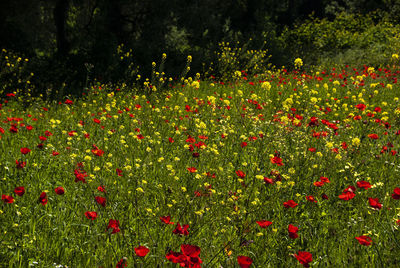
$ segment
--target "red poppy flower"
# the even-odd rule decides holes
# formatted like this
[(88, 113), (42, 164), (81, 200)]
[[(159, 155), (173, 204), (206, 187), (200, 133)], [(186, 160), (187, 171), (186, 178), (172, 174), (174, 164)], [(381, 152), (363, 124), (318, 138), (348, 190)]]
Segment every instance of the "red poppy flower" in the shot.
[(11, 126), (9, 130), (11, 133), (18, 133), (18, 129), (14, 124), (12, 125)]
[(142, 140), (140, 139), (144, 139), (144, 136), (142, 134), (138, 134), (140, 135), (137, 135), (137, 139)]
[(91, 220), (95, 220), (97, 217), (97, 212), (91, 211), (86, 211), (85, 214), (86, 217)]
[(382, 204), (380, 202), (379, 204), (379, 199), (377, 198), (369, 198), (369, 203), (372, 208), (380, 210), (382, 208)]
[(104, 151), (99, 149), (92, 149), (92, 153), (97, 156), (102, 156), (104, 153)]
[(284, 201), (283, 205), (285, 208), (289, 208), (289, 207), (293, 208), (297, 206), (299, 204), (297, 203), (296, 202), (292, 200), (289, 200), (285, 202)]
[(339, 148), (333, 148), (331, 151), (338, 154), (339, 152)]
[(237, 261), (240, 267), (242, 268), (246, 268), (250, 267), (253, 262), (253, 261), (250, 257), (246, 256), (238, 256), (237, 259)]
[(116, 170), (117, 176), (122, 176), (123, 174), (122, 175), (123, 171), (122, 170), (117, 168)]
[(102, 185), (101, 185), (97, 187), (97, 190), (101, 192), (105, 192), (105, 187)]
[(125, 257), (123, 258), (117, 263), (116, 268), (123, 268), (127, 267), (127, 260)]
[(398, 200), (400, 199), (400, 188), (395, 188), (393, 194), (392, 193), (392, 198)]
[(25, 189), (22, 185), (21, 187), (17, 187), (14, 189), (14, 193), (19, 196), (23, 196), (25, 192)]
[(56, 188), (55, 189), (55, 193), (58, 195), (63, 195), (65, 192), (64, 188), (60, 186)]
[(39, 201), (42, 205), (46, 205), (48, 201), (46, 192), (42, 192), (39, 197)]
[(180, 223), (178, 222), (175, 229), (173, 231), (174, 234), (184, 235), (185, 236), (189, 235), (189, 232), (188, 231), (189, 225), (186, 224), (181, 227)]
[(74, 172), (75, 178), (75, 182), (83, 181), (82, 182), (82, 183), (86, 183), (85, 177), (87, 177), (88, 176), (86, 172), (86, 171), (83, 170), (82, 167), (79, 167), (79, 169), (75, 169)]
[(170, 252), (166, 254), (166, 259), (174, 263), (184, 263), (184, 262), (186, 259), (185, 255), (181, 253), (177, 252), (170, 251)]
[(186, 169), (191, 173), (194, 173), (198, 170), (194, 167), (190, 167)]
[(189, 148), (187, 149), (191, 152), (194, 151), (194, 148), (192, 144), (189, 144)]
[(272, 224), (272, 223), (271, 221), (263, 220), (259, 220), (261, 221), (256, 221), (257, 224), (262, 228), (266, 228)]
[(353, 199), (355, 197), (355, 193), (354, 193), (356, 189), (354, 186), (348, 186), (343, 192), (340, 196), (339, 194), (339, 198), (346, 201)]
[(299, 251), (297, 254), (294, 254), (295, 258), (305, 267), (309, 267), (309, 263), (312, 262), (312, 254), (308, 252)]
[(139, 246), (136, 248), (134, 248), (135, 254), (140, 257), (144, 257), (149, 253), (150, 249), (146, 248), (148, 247), (143, 246)]
[(186, 259), (187, 267), (202, 267), (199, 265), (203, 262), (202, 261), (199, 256), (201, 251), (200, 247), (196, 246), (197, 245), (182, 244), (181, 247), (181, 252), (187, 257)]
[(270, 158), (271, 163), (275, 164), (279, 166), (283, 166), (284, 165), (281, 158), (279, 156), (275, 156), (272, 158)]
[(264, 177), (264, 182), (267, 184), (274, 184), (274, 180), (271, 178)]
[(95, 201), (100, 205), (104, 207), (106, 206), (106, 198), (99, 196), (95, 196)]
[(288, 227), (289, 237), (293, 239), (299, 238), (298, 237), (298, 233), (297, 235), (298, 229), (299, 228), (291, 224), (290, 223)]
[(346, 150), (348, 147), (347, 143), (345, 142), (344, 141), (341, 145), (342, 149)]
[(323, 193), (321, 197), (326, 200), (330, 199), (329, 198), (324, 192), (324, 195)]
[(11, 196), (6, 195), (2, 195), (2, 200), (6, 203), (10, 203), (10, 204), (14, 202), (14, 198)]
[(365, 110), (366, 106), (365, 104), (361, 103), (354, 106), (356, 107), (356, 108), (362, 111)]
[(199, 256), (200, 252), (200, 248), (197, 246), (185, 244), (181, 244), (181, 249), (182, 253), (170, 251), (167, 255), (166, 253), (166, 258), (170, 261), (174, 263), (179, 263), (181, 267), (183, 267), (200, 268), (201, 266), (202, 261)]
[(20, 161), (16, 160), (16, 167), (19, 169), (21, 169), (25, 167), (26, 166), (26, 162), (24, 161), (18, 162)]
[(371, 139), (377, 139), (380, 137), (376, 134), (368, 134), (368, 137)]
[(112, 229), (112, 234), (114, 234), (120, 232), (119, 225), (119, 220), (110, 219), (107, 227), (107, 231), (108, 229)]
[(315, 196), (309, 195), (311, 196), (306, 196), (306, 199), (310, 202), (317, 203), (317, 200), (313, 197)]
[(320, 181), (317, 181), (312, 184), (317, 187), (321, 187), (325, 184), (324, 183)]
[(168, 224), (173, 224), (175, 223), (170, 221), (171, 217), (172, 216), (161, 216), (160, 219), (163, 223)]
[(207, 147), (207, 145), (202, 141), (197, 142), (199, 143), (195, 143), (195, 146), (200, 149), (203, 149)]
[(94, 123), (100, 124), (101, 121), (99, 119), (95, 118), (93, 120)]
[(356, 241), (357, 239), (358, 241), (361, 245), (369, 246), (370, 244), (371, 246), (372, 240), (369, 236), (358, 236), (360, 237), (355, 237)]
[(169, 137), (168, 139), (170, 143), (173, 143), (174, 142), (173, 138)]
[(354, 193), (356, 190), (357, 189), (353, 186), (349, 186), (342, 192), (345, 193), (350, 192)]
[(199, 255), (201, 251), (200, 247), (193, 245), (186, 244), (182, 244), (181, 247), (181, 251), (184, 255), (189, 256), (199, 256)]
[(358, 181), (357, 183), (357, 187), (360, 188), (368, 189), (371, 188), (371, 184), (369, 182), (365, 181)]
[(330, 183), (330, 182), (329, 178), (325, 177), (320, 177), (320, 181), (324, 183)]
[(246, 147), (248, 145), (247, 142), (242, 142), (241, 145), (242, 148)]
[(236, 173), (239, 178), (244, 178), (246, 176), (244, 172), (241, 170), (237, 170)]
[(25, 155), (29, 153), (30, 152), (32, 151), (28, 148), (24, 147), (20, 149), (21, 153)]
[(340, 195), (339, 196), (340, 199), (347, 201), (352, 199), (356, 196), (355, 195), (353, 192), (347, 192), (343, 193)]

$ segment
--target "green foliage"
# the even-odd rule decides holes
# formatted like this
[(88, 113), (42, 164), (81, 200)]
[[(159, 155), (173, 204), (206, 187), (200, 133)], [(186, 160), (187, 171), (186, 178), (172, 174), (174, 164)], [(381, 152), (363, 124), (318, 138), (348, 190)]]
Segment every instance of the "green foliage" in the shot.
[(109, 66), (108, 70), (106, 72), (107, 76), (111, 77), (111, 81), (115, 81), (115, 83), (120, 85), (124, 84), (130, 87), (134, 87), (138, 79), (139, 71), (139, 66), (136, 65), (134, 58), (134, 51), (130, 48), (126, 48), (124, 44), (120, 44), (117, 48), (113, 56), (115, 60), (114, 64)]
[[(153, 0), (146, 1), (134, 0), (97, 1), (87, 0), (78, 1), (64, 0), (40, 1), (6, 0), (0, 2), (0, 47), (27, 56), (30, 60), (28, 69), (36, 74), (32, 82), (35, 86), (36, 94), (55, 98), (67, 94), (80, 95), (91, 81), (134, 85), (139, 67), (142, 77), (151, 77), (153, 73), (151, 62), (156, 61), (163, 52), (169, 56), (164, 64), (170, 75), (178, 80), (186, 64), (186, 55), (192, 55), (191, 72), (228, 78), (237, 68), (251, 73), (265, 71), (270, 63), (276, 66), (291, 66), (294, 58), (299, 57), (305, 59), (305, 65), (328, 65), (346, 63), (376, 65), (384, 65), (389, 55), (399, 49), (398, 27), (400, 0), (344, 0), (340, 1), (314, 0), (259, 0), (193, 1), (173, 0), (169, 1)], [(115, 52), (120, 44), (124, 44), (124, 53), (132, 51), (133, 57), (123, 57)], [(229, 57), (220, 44), (221, 42), (235, 44)], [(244, 49), (257, 51), (257, 56), (244, 53)], [(215, 63), (209, 69), (209, 62)], [(65, 85), (66, 91), (59, 90)], [(242, 45), (242, 52), (237, 50)]]
[(331, 21), (325, 18), (321, 19), (311, 17), (305, 22), (297, 25), (292, 29), (286, 28), (280, 37), (283, 44), (285, 44), (285, 49), (294, 57), (298, 56), (304, 59), (307, 64), (318, 66), (329, 66), (333, 64), (343, 65), (348, 64), (355, 66), (359, 66), (363, 64), (374, 66), (379, 66), (386, 65), (389, 61), (392, 54), (397, 53), (400, 49), (400, 26), (392, 23), (384, 17), (380, 17), (375, 13), (371, 13), (365, 16), (345, 13), (340, 13)]
[(212, 66), (209, 72), (224, 81), (230, 80), (235, 76), (235, 72), (239, 71), (248, 73), (249, 75), (253, 75), (263, 73), (267, 71), (271, 67), (271, 63), (269, 63), (270, 56), (267, 49), (263, 48), (257, 49), (250, 49), (251, 41), (253, 40), (249, 40), (249, 41), (241, 46), (239, 42), (233, 45), (228, 42), (223, 42), (219, 43), (219, 49), (216, 53), (216, 62), (215, 66)]
[(21, 57), (11, 51), (7, 51), (6, 49), (2, 49), (0, 56), (0, 96), (4, 96), (7, 94), (13, 94), (17, 95), (22, 98), (27, 102), (29, 102), (31, 95), (31, 93), (34, 88), (32, 84), (32, 80), (34, 73), (28, 71), (26, 67), (29, 59)]
[[(197, 245), (201, 250), (202, 267), (238, 267), (237, 256), (250, 256), (254, 267), (300, 267), (299, 261), (292, 257), (300, 251), (312, 253), (311, 266), (348, 267), (397, 267), (400, 232), (399, 195), (392, 197), (399, 184), (400, 159), (398, 155), (400, 105), (398, 92), (399, 84), (394, 82), (400, 75), (397, 55), (390, 70), (343, 68), (341, 73), (303, 73), (280, 70), (265, 73), (261, 78), (231, 76), (232, 83), (224, 85), (188, 77), (184, 86), (158, 94), (137, 94), (142, 89), (99, 84), (90, 88), (84, 98), (70, 98), (59, 103), (37, 100), (27, 108), (17, 95), (0, 108), (0, 192), (2, 196), (0, 203), (0, 267), (113, 267), (125, 256), (129, 267), (179, 267), (167, 260), (166, 255), (171, 251), (178, 252), (182, 244)], [(155, 74), (151, 83), (155, 84), (163, 71), (164, 54), (159, 64), (152, 65)], [(189, 226), (187, 235), (173, 234), (178, 222)], [(134, 249), (140, 245), (147, 247), (151, 251), (144, 257), (136, 256)], [(344, 200), (340, 197), (349, 185), (354, 186), (352, 199)], [(119, 220), (119, 231), (113, 233), (108, 227), (110, 219)], [(354, 237), (370, 236), (372, 245), (361, 245)], [(294, 239), (288, 232), (289, 223), (299, 228), (298, 237)], [(272, 221), (270, 226), (262, 228), (257, 221)], [(378, 198), (380, 206), (369, 204), (369, 198)], [(159, 219), (169, 215), (172, 224), (166, 224)], [(106, 199), (104, 206), (95, 200), (95, 195)], [(298, 204), (293, 207), (284, 207), (289, 199)], [(46, 193), (47, 203), (40, 202), (41, 193)], [(86, 212), (96, 212), (97, 218), (87, 217)], [(372, 187), (359, 188), (363, 180)], [(66, 190), (62, 194), (54, 190), (60, 186)], [(24, 195), (15, 189), (22, 186), (25, 190)], [(296, 65), (301, 69), (301, 60), (297, 58)], [(120, 47), (122, 55), (128, 53)], [(393, 79), (389, 84), (386, 75)]]

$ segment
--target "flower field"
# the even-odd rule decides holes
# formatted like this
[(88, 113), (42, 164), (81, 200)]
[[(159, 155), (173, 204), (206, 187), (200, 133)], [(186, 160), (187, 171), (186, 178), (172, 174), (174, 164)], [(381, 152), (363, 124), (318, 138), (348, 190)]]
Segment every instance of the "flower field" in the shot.
[(395, 65), (380, 69), (371, 67), (334, 69), (308, 73), (301, 71), (302, 61), (296, 60), (297, 69), (293, 71), (283, 69), (252, 77), (238, 70), (230, 83), (197, 78), (186, 80), (183, 86), (171, 87), (169, 91), (145, 95), (101, 84), (90, 88), (83, 98), (54, 103), (39, 101), (25, 109), (15, 94), (9, 93), (0, 110), (0, 192), (2, 196), (0, 207), (0, 267), (214, 267), (292, 267), (311, 266), (392, 267), (399, 266), (400, 234), (400, 102), (400, 69)]

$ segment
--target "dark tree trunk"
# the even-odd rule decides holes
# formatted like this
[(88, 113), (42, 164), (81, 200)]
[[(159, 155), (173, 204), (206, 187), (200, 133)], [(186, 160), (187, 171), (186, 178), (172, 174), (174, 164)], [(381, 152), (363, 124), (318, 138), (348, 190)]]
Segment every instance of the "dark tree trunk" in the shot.
[(110, 1), (108, 5), (108, 12), (107, 17), (108, 23), (107, 27), (109, 32), (113, 34), (116, 37), (118, 44), (126, 43), (126, 38), (124, 34), (122, 17), (120, 4), (119, 2), (114, 0), (115, 1)]
[(56, 3), (54, 10), (54, 21), (56, 28), (57, 53), (57, 54), (61, 56), (65, 56), (67, 55), (69, 51), (70, 45), (66, 37), (66, 31), (65, 27), (67, 15), (68, 8), (69, 4), (69, 0), (57, 0)]

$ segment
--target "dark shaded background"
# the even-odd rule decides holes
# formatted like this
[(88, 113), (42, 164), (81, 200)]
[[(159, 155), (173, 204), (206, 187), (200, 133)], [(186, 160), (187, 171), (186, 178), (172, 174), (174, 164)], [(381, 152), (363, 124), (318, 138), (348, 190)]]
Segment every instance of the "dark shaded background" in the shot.
[[(66, 83), (77, 89), (82, 88), (89, 79), (97, 79), (103, 82), (119, 82), (126, 78), (127, 63), (121, 62), (121, 55), (116, 52), (119, 44), (124, 44), (123, 50), (126, 52), (132, 49), (134, 64), (140, 67), (142, 75), (150, 76), (152, 61), (160, 62), (162, 53), (169, 55), (164, 67), (173, 76), (179, 74), (185, 66), (187, 54), (193, 56), (191, 72), (204, 72), (206, 65), (214, 60), (219, 41), (246, 42), (252, 37), (251, 46), (255, 49), (262, 47), (266, 40), (272, 64), (278, 66), (291, 64), (296, 53), (281, 44), (277, 38), (285, 28), (289, 29), (309, 17), (334, 19), (340, 12), (366, 14), (372, 11), (383, 13), (394, 21), (399, 21), (400, 1), (394, 0), (346, 0), (342, 1), (310, 0), (145, 0), (2, 0), (0, 4), (0, 47), (14, 52), (30, 59), (29, 68), (36, 73), (32, 82), (37, 84), (37, 88), (56, 87)], [(214, 70), (217, 77), (219, 70)]]

